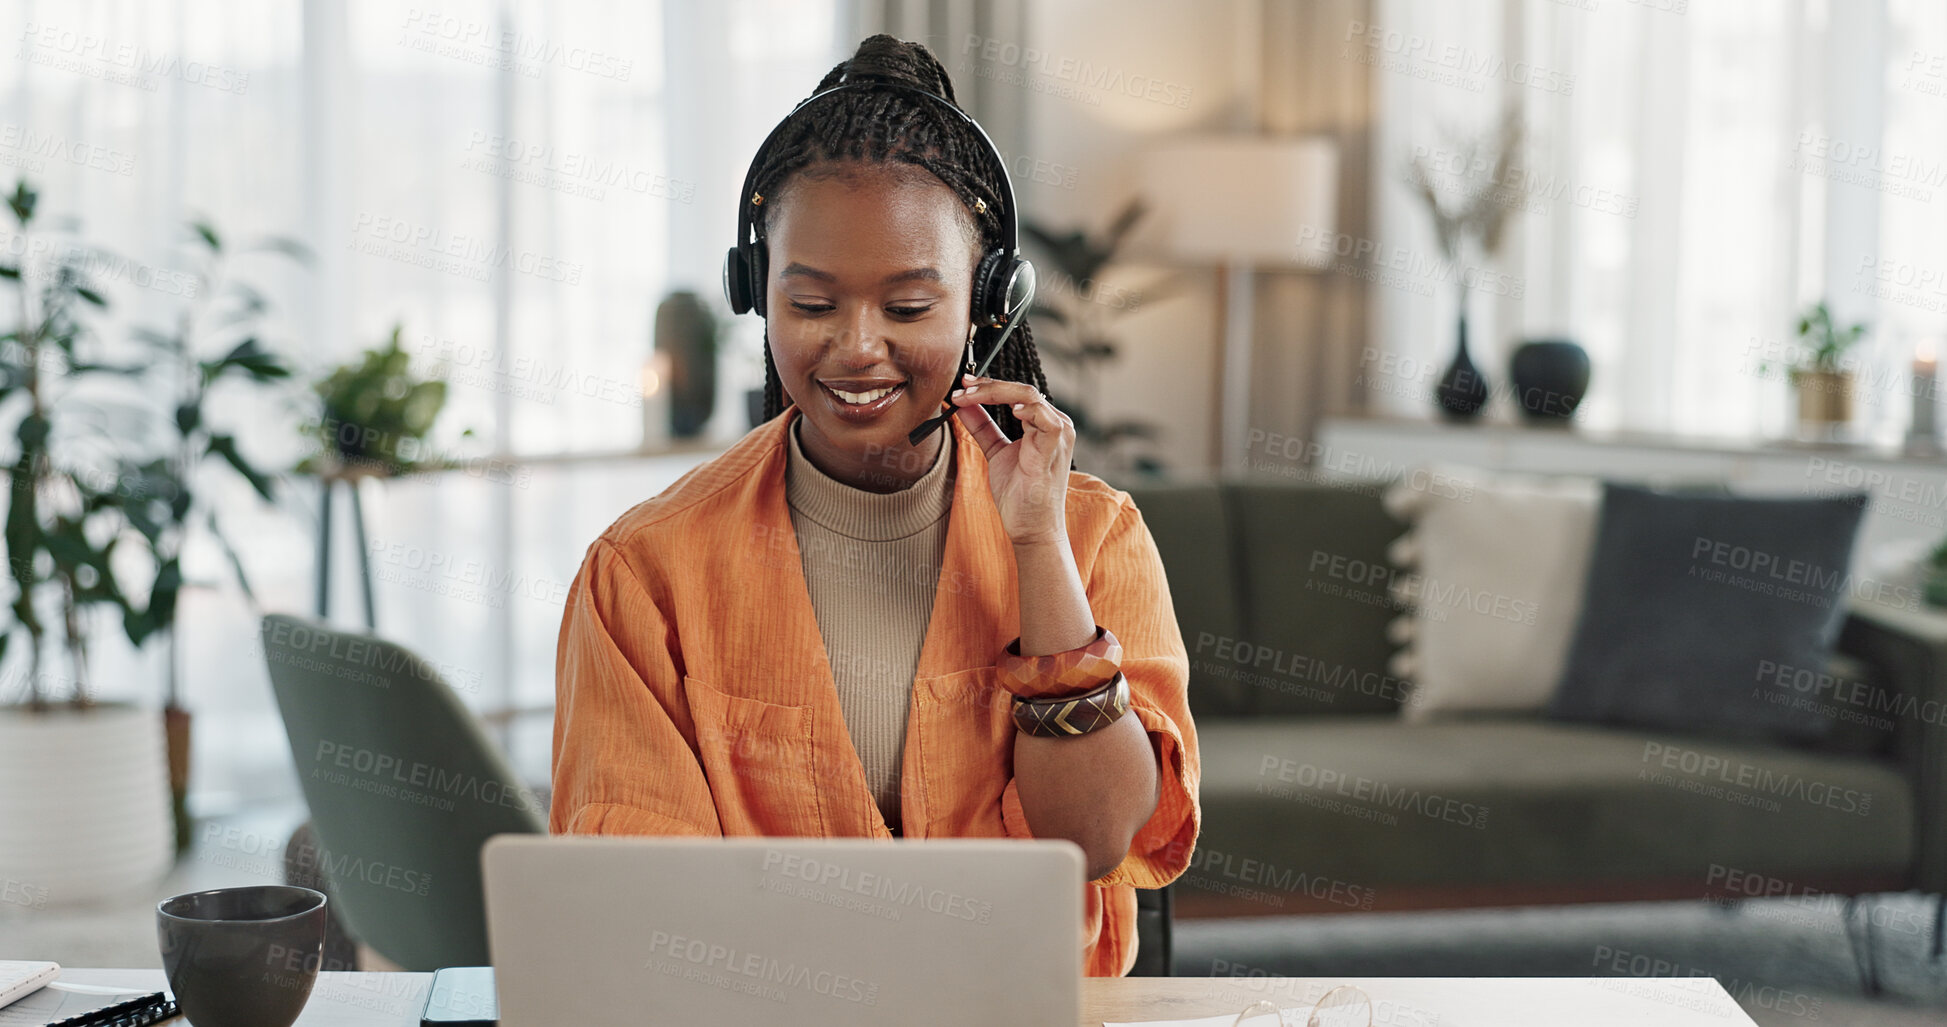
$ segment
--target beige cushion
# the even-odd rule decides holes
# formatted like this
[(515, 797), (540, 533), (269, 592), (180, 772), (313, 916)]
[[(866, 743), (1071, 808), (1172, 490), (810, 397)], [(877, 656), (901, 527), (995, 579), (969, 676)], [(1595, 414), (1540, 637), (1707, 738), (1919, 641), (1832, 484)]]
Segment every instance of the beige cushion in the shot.
[(1458, 713), (1539, 711), (1546, 706), (1561, 674), (1580, 610), (1601, 491), (1595, 478), (1500, 475), (1463, 467), (1436, 465), (1405, 476), (1387, 493), (1387, 507), (1411, 525), (1393, 549), (1394, 560), (1406, 570), (1396, 589), (1410, 610), (1394, 631), (1405, 646), (1392, 663), (1395, 674), (1413, 682), (1412, 697), (1401, 710), (1406, 720), (1421, 721)]

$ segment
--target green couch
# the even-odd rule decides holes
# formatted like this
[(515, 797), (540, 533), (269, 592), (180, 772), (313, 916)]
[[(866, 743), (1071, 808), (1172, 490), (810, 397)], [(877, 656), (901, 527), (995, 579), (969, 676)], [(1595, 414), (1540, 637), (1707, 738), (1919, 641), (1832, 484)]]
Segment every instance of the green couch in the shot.
[(1767, 893), (1814, 903), (1842, 894), (1911, 888), (1947, 892), (1947, 617), (1919, 611), (1851, 612), (1834, 670), (1886, 690), (1894, 726), (1879, 737), (1821, 749), (1765, 746), (1504, 714), (1408, 724), (1399, 712), (1406, 685), (1388, 674), (1388, 624), (1398, 613), (1384, 591), (1387, 546), (1404, 528), (1382, 509), (1379, 486), (1226, 481), (1212, 484), (1127, 485), (1162, 555), (1190, 662), (1190, 698), (1201, 748), (1203, 828), (1191, 867), (1176, 886), (1177, 910), (1186, 915), (1318, 912), (1697, 897), (1730, 900)]

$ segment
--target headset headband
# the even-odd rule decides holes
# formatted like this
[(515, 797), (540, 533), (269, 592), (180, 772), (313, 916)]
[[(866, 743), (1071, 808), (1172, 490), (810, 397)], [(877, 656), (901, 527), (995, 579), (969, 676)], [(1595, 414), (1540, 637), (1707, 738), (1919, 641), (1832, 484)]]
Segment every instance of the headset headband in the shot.
[(879, 87), (900, 90), (921, 96), (962, 119), (983, 143), (998, 174), (1004, 196), (1000, 215), (1001, 227), (1000, 244), (1007, 259), (1020, 256), (1014, 191), (1004, 158), (991, 138), (971, 115), (939, 94), (912, 84), (868, 73), (855, 78), (848, 69), (836, 84), (798, 102), (761, 143), (749, 167), (739, 196), (737, 246), (747, 252), (754, 233), (761, 237), (759, 212), (762, 201), (754, 202), (757, 175), (762, 157), (800, 110), (821, 99), (844, 90)]

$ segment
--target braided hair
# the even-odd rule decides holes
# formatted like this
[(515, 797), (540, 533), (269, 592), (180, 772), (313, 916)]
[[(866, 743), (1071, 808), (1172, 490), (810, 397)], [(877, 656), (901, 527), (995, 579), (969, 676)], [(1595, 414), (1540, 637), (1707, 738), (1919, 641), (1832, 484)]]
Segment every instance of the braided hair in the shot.
[[(765, 196), (777, 196), (791, 177), (818, 162), (848, 160), (881, 164), (898, 161), (924, 168), (956, 193), (977, 226), (982, 251), (1002, 246), (1000, 208), (1007, 199), (987, 148), (969, 126), (926, 101), (896, 89), (877, 90), (866, 87), (825, 98), (792, 121), (764, 157), (755, 176), (754, 190)], [(924, 43), (902, 41), (884, 33), (865, 38), (851, 58), (834, 67), (819, 83), (813, 94), (865, 76), (889, 79), (933, 92), (958, 106), (950, 79), (940, 61)], [(1046, 377), (1025, 316), (987, 371), (989, 377), (1026, 383), (1047, 394)], [(765, 336), (764, 420), (776, 417), (788, 401), (771, 355), (767, 324)], [(982, 405), (1009, 439), (1019, 439), (1024, 430), (1008, 404)], [(767, 229), (777, 203), (764, 205), (762, 228)]]

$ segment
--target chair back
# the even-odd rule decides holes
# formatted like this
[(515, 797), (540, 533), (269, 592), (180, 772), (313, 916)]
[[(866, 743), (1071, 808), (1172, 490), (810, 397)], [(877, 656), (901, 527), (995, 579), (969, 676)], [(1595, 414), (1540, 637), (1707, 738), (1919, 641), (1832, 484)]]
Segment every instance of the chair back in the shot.
[(1127, 977), (1166, 977), (1174, 975), (1172, 884), (1160, 889), (1136, 889), (1138, 950), (1136, 960)]
[(395, 643), (285, 614), (269, 614), (262, 622), (260, 635), (272, 685), (323, 855), (321, 865), (337, 913), (355, 936), (409, 972), (489, 964), (479, 850), (488, 838), (499, 833), (545, 833), (546, 826), (539, 799), (520, 783), (480, 724), (431, 665)]

